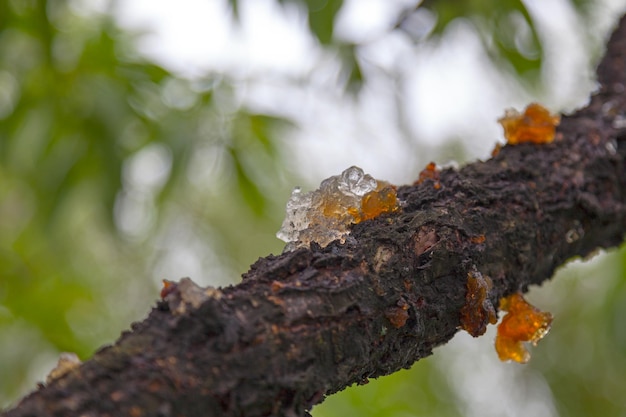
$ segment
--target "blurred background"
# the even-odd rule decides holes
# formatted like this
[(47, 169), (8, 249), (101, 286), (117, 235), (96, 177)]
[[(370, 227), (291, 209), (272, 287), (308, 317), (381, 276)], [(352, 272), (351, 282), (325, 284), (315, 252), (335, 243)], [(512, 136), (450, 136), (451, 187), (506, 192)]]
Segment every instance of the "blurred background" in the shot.
[[(321, 180), (356, 164), (375, 177), (399, 184), (410, 183), (430, 160), (442, 165), (486, 159), (502, 135), (496, 120), (508, 106), (520, 108), (535, 100), (565, 114), (583, 105), (595, 87), (594, 70), (608, 33), (626, 8), (626, 0), (469, 0), (244, 0), (9, 0), (0, 2), (0, 407), (8, 406), (41, 382), (63, 351), (75, 352), (85, 360), (102, 344), (112, 343), (131, 322), (145, 317), (158, 297), (161, 280), (189, 276), (201, 285), (232, 285), (256, 258), (281, 252), (284, 244), (275, 238), (292, 186), (314, 189)], [(567, 265), (548, 283), (530, 293), (531, 302), (555, 315), (552, 332), (533, 350), (530, 365), (500, 363), (493, 347), (494, 328), (476, 340), (463, 333), (412, 368), (333, 395), (313, 410), (313, 416), (626, 416), (626, 252), (623, 248)]]

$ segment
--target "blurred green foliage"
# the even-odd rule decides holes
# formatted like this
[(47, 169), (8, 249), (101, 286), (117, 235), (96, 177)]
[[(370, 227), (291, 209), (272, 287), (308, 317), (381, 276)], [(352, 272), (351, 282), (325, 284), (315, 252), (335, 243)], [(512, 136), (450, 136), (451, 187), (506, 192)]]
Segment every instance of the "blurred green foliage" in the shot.
[[(191, 82), (140, 58), (134, 47), (134, 35), (120, 31), (110, 17), (73, 8), (71, 1), (0, 1), (0, 406), (28, 387), (41, 368), (50, 364), (32, 360), (48, 351), (48, 362), (60, 351), (73, 351), (86, 358), (101, 344), (112, 341), (130, 321), (142, 317), (158, 294), (158, 278), (177, 279), (181, 276), (151, 277), (157, 258), (153, 253), (170, 251), (166, 243), (161, 243), (170, 230), (181, 231), (176, 219), (189, 219), (186, 227), (201, 239), (209, 236), (221, 250), (214, 256), (225, 259), (220, 277), (204, 277), (220, 284), (233, 283), (257, 255), (282, 249), (272, 234), (282, 216), (283, 204), (273, 200), (273, 193), (285, 183), (276, 138), (276, 129), (287, 125), (278, 119), (225, 104), (233, 99), (232, 84), (221, 75)], [(154, 172), (138, 173), (140, 161)], [(233, 234), (233, 225), (248, 228)], [(197, 155), (207, 155), (208, 162)]]
[(420, 6), (432, 11), (437, 19), (432, 32), (433, 35), (441, 34), (450, 23), (457, 19), (468, 19), (480, 35), (487, 50), (494, 61), (499, 61), (500, 65), (508, 63), (518, 77), (536, 80), (542, 61), (542, 47), (533, 21), (524, 3), (520, 0), (475, 0), (460, 2), (453, 2), (445, 0), (424, 0)]
[[(322, 45), (328, 49), (337, 52), (342, 64), (346, 91), (353, 93), (358, 92), (362, 86), (363, 82), (363, 75), (360, 62), (357, 56), (358, 50), (358, 45), (338, 39), (334, 35), (335, 20), (344, 3), (344, 0), (275, 0), (282, 5), (290, 4), (300, 6), (306, 11), (308, 27), (313, 37)], [(239, 4), (240, 0), (228, 0), (235, 17), (238, 17)]]
[(451, 416), (458, 415), (453, 401), (449, 401), (452, 395), (443, 375), (433, 366), (433, 362), (429, 360), (418, 361), (410, 370), (404, 370), (368, 383), (362, 386), (353, 386), (345, 390), (340, 394), (328, 397), (321, 405), (314, 408), (312, 415), (319, 417), (340, 417), (351, 415), (364, 417), (387, 416)]
[[(82, 10), (69, 0), (10, 0), (0, 3), (0, 406), (6, 405), (42, 379), (41, 370), (52, 365), (60, 351), (75, 351), (85, 359), (100, 345), (112, 342), (132, 320), (143, 318), (158, 295), (158, 280), (181, 278), (164, 260), (200, 259), (200, 282), (222, 285), (233, 283), (255, 258), (283, 248), (273, 236), (281, 221), (289, 187), (295, 183), (283, 167), (283, 130), (291, 127), (290, 122), (239, 107), (235, 98), (236, 82), (221, 73), (190, 81), (140, 57), (135, 48), (136, 35), (120, 30), (109, 16)], [(556, 314), (553, 332), (534, 350), (529, 370), (536, 370), (546, 380), (559, 416), (620, 415), (626, 407), (622, 393), (626, 387), (626, 280), (626, 249), (582, 269), (568, 268), (537, 294), (539, 306)], [(449, 382), (454, 374), (437, 354), (412, 368), (332, 396), (312, 411), (315, 416), (466, 416), (464, 404)], [(439, 34), (455, 19), (469, 19), (476, 26), (496, 61), (507, 61), (518, 75), (533, 73), (542, 63), (541, 41), (522, 1), (477, 0), (473, 1), (425, 0), (422, 5), (438, 17), (430, 37)], [(334, 38), (334, 21), (344, 2), (335, 0), (277, 0), (281, 3), (299, 3), (307, 13), (310, 31), (320, 44), (336, 51), (343, 62), (346, 86), (355, 91), (365, 82), (356, 45)], [(523, 43), (509, 24), (527, 31)], [(583, 11), (588, 2), (577, 0), (576, 5)], [(395, 31), (404, 28), (401, 16)], [(236, 12), (238, 0), (229, 0)]]
[(595, 260), (590, 264), (564, 268), (547, 286), (536, 291), (543, 303), (550, 303), (556, 318), (551, 332), (542, 344), (543, 351), (536, 359), (532, 366), (541, 371), (554, 395), (559, 415), (568, 417), (600, 415), (607, 416), (622, 416), (626, 407), (626, 399), (623, 394), (626, 387), (626, 328), (624, 324), (626, 317), (626, 247), (622, 246), (619, 251), (612, 251), (608, 256)]
[[(496, 66), (512, 73), (519, 82), (536, 86), (539, 82), (544, 53), (541, 40), (532, 16), (526, 4), (521, 0), (467, 0), (463, 1), (445, 0), (424, 0), (415, 2), (415, 6), (407, 7), (394, 24), (390, 24), (389, 31), (395, 30), (404, 32), (411, 38), (415, 38), (416, 31), (422, 34), (416, 38), (417, 42), (434, 39), (443, 34), (450, 24), (462, 21), (469, 22), (479, 36), (488, 55)], [(360, 45), (337, 38), (334, 34), (335, 21), (344, 4), (344, 0), (275, 0), (282, 5), (300, 5), (306, 12), (310, 33), (326, 48), (338, 51), (344, 69), (346, 90), (353, 93), (358, 92), (364, 83), (362, 65), (359, 58)], [(410, 17), (427, 10), (433, 15), (434, 23), (432, 28), (415, 28), (416, 22)], [(586, 16), (593, 5), (592, 0), (570, 0), (570, 3), (581, 16)], [(228, 0), (234, 15), (238, 16), (240, 0)], [(418, 25), (428, 26), (422, 21)], [(582, 27), (583, 32), (590, 29)]]

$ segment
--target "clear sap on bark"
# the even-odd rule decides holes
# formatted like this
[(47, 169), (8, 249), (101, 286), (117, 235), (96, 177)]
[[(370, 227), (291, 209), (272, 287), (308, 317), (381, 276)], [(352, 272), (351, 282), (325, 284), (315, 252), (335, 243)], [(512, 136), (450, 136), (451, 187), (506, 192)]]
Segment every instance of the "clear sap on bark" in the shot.
[(304, 194), (299, 187), (295, 188), (286, 206), (286, 216), (276, 237), (288, 243), (285, 250), (293, 250), (299, 247), (308, 247), (312, 241), (323, 247), (335, 240), (345, 241), (345, 237), (349, 234), (350, 225), (358, 222), (376, 217), (380, 214), (397, 210), (398, 206), (394, 187), (383, 181), (378, 181), (358, 167), (353, 166), (343, 171), (340, 175), (332, 176), (322, 181), (319, 189)]

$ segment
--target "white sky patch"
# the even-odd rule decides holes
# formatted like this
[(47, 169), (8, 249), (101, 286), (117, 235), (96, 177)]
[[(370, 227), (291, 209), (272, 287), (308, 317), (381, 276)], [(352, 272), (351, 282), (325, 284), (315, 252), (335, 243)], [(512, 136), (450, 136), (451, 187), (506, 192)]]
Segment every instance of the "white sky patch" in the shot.
[(116, 17), (123, 26), (146, 31), (139, 46), (144, 53), (169, 67), (188, 75), (196, 75), (211, 64), (223, 63), (224, 57), (230, 56), (227, 46), (231, 43), (234, 35), (224, 1), (180, 0), (175, 3), (164, 0), (137, 0), (116, 2)]
[(181, 0), (175, 3), (164, 0), (138, 0), (129, 2), (117, 2), (115, 15), (124, 27), (147, 30), (147, 34), (143, 36), (139, 46), (144, 53), (181, 75), (192, 77), (204, 75), (209, 71), (233, 72), (242, 76), (268, 71), (291, 74), (310, 69), (314, 62), (315, 45), (306, 28), (306, 16), (294, 7), (282, 7), (272, 0), (241, 1), (240, 23), (236, 25), (226, 0)]
[(260, 68), (265, 71), (284, 71), (291, 75), (311, 70), (314, 66), (320, 52), (308, 31), (306, 24), (306, 17), (303, 12), (296, 7), (288, 5), (282, 7), (273, 0), (258, 0), (254, 1), (242, 2), (241, 15), (241, 22), (243, 45), (242, 54), (239, 58), (241, 62), (246, 62), (250, 66)]
[[(538, 23), (536, 28), (542, 40), (542, 45), (545, 52), (543, 75), (546, 80), (543, 100), (545, 105), (554, 107), (558, 110), (565, 109), (572, 110), (579, 107), (585, 103), (589, 96), (589, 92), (594, 89), (595, 81), (595, 73), (589, 54), (587, 35), (580, 27), (584, 27), (586, 23), (577, 16), (567, 0), (553, 0), (545, 1), (527, 0), (527, 6), (532, 16)], [(552, 16), (559, 16), (559, 19), (553, 19)], [(571, 68), (568, 72), (565, 68)]]
[(501, 136), (496, 120), (502, 110), (502, 102), (511, 96), (511, 84), (502, 89), (504, 81), (489, 61), (476, 34), (468, 23), (451, 23), (439, 44), (424, 47), (416, 60), (423, 60), (430, 65), (419, 65), (416, 61), (413, 76), (409, 76), (410, 95), (415, 99), (408, 103), (410, 111), (416, 116), (410, 120), (417, 137), (432, 144), (455, 138), (465, 138), (478, 130), (482, 133), (482, 140), (488, 142), (491, 148)]
[(365, 43), (379, 38), (388, 34), (390, 30), (397, 22), (397, 20), (403, 11), (416, 6), (417, 0), (347, 0), (337, 15), (335, 25), (335, 36), (342, 40), (357, 43)]
[(191, 277), (198, 285), (225, 286), (233, 283), (233, 278), (238, 275), (228, 264), (222, 261), (222, 257), (214, 250), (215, 242), (206, 239), (212, 234), (210, 230), (202, 230), (210, 227), (206, 224), (198, 224), (179, 216), (176, 220), (172, 221), (160, 236), (153, 249), (154, 257), (154, 269), (153, 278), (159, 286), (162, 279), (177, 280), (183, 277)]

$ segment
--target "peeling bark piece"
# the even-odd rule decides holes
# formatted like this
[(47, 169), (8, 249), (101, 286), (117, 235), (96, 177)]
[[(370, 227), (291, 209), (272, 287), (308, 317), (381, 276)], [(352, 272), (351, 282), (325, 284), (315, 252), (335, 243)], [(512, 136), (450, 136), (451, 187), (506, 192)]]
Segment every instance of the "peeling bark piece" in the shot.
[(507, 109), (504, 116), (497, 121), (504, 127), (504, 133), (508, 144), (513, 145), (524, 143), (533, 143), (537, 144), (550, 143), (554, 140), (556, 127), (560, 122), (560, 116), (551, 114), (548, 110), (539, 104), (535, 103), (531, 103), (526, 108), (523, 114), (514, 109)]
[(467, 286), (466, 301), (464, 305), (461, 309), (461, 327), (474, 337), (477, 337), (485, 333), (488, 324), (495, 324), (497, 321), (496, 311), (487, 295), (492, 287), (491, 279), (477, 271), (470, 271), (467, 277), (466, 288)]
[(220, 299), (222, 295), (222, 290), (212, 287), (202, 288), (195, 283), (189, 278), (183, 278), (177, 283), (169, 283), (168, 288), (172, 288), (163, 299), (168, 303), (169, 309), (173, 315), (182, 315), (186, 313), (189, 307), (196, 309), (206, 300), (210, 298)]
[(500, 360), (504, 361), (511, 360), (521, 363), (527, 363), (530, 358), (530, 354), (522, 342), (530, 342), (534, 345), (547, 334), (550, 328), (553, 318), (550, 313), (540, 311), (527, 302), (520, 293), (516, 293), (501, 299), (500, 304), (500, 309), (508, 312), (504, 317), (498, 328), (495, 345)]
[(413, 237), (414, 246), (413, 247), (415, 255), (418, 257), (427, 252), (431, 250), (440, 240), (435, 229), (431, 226), (425, 226), (427, 225), (421, 227), (417, 233)]
[(76, 368), (82, 363), (78, 356), (74, 353), (63, 352), (61, 353), (56, 366), (49, 373), (46, 378), (46, 384), (49, 384), (56, 379), (60, 378), (71, 371)]

